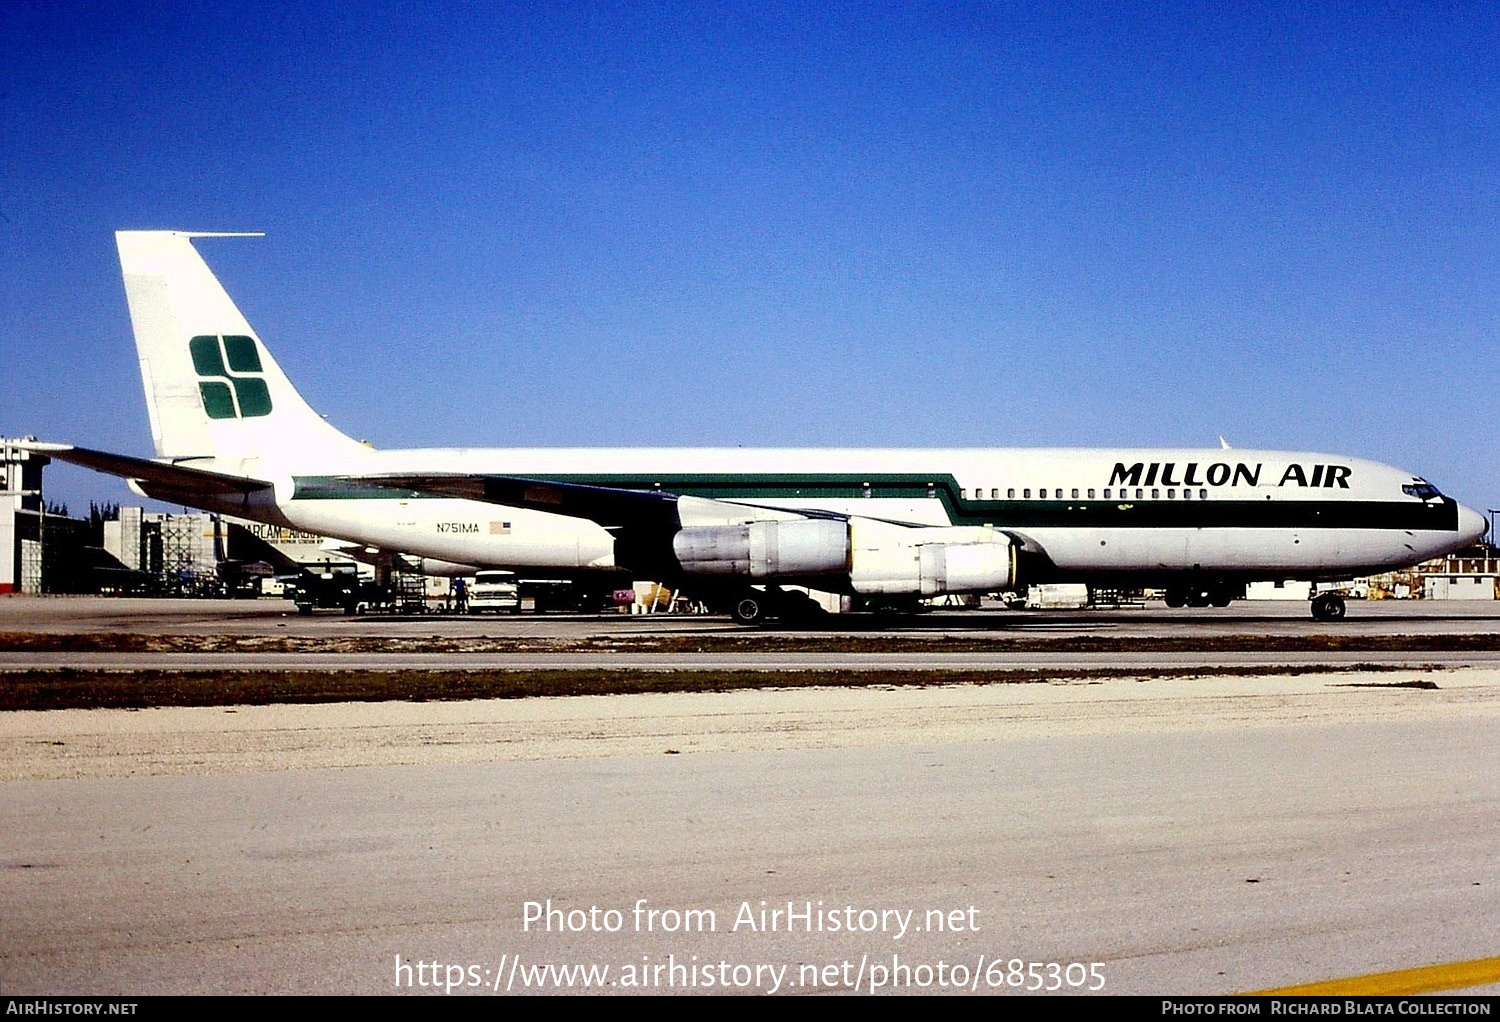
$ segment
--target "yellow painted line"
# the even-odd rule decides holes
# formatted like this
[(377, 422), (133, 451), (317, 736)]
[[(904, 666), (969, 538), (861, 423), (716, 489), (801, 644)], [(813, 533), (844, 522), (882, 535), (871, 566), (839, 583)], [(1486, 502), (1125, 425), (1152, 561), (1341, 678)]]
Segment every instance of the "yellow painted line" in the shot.
[(1500, 957), (1490, 958), (1361, 976), (1253, 992), (1244, 996), (1398, 996), (1438, 992), (1500, 982)]

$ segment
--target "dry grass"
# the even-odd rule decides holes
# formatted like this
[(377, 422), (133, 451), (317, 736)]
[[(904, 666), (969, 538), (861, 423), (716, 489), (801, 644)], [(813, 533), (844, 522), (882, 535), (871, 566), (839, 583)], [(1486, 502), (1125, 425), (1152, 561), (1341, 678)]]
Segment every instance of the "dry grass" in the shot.
[[(58, 669), (9, 672), (0, 676), (0, 711), (105, 708), (142, 709), (164, 707), (396, 701), (430, 701), (685, 692), (700, 692), (811, 687), (911, 687), (1078, 682), (1144, 676), (1140, 670), (953, 670), (932, 672), (848, 670), (812, 671), (748, 670), (699, 671), (637, 670), (523, 670), (175, 671), (153, 670), (111, 671)], [(1413, 671), (1414, 667), (1350, 666), (1179, 668), (1152, 668), (1150, 677), (1252, 676)]]

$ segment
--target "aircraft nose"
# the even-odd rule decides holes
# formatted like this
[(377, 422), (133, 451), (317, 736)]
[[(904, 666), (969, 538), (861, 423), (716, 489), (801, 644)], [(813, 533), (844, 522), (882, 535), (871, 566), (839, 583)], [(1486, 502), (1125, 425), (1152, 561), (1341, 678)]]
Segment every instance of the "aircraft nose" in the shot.
[(1488, 523), (1484, 516), (1477, 511), (1460, 504), (1458, 508), (1458, 534), (1469, 543), (1477, 542), (1486, 534), (1488, 527)]

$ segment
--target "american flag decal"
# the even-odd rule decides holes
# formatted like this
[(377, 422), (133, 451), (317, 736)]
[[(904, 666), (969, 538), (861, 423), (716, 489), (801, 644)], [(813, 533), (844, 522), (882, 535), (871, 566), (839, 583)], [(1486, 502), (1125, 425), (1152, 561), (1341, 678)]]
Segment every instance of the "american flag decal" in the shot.
[(489, 526), (489, 533), (492, 535), (509, 535), (511, 531), (511, 522), (490, 521)]

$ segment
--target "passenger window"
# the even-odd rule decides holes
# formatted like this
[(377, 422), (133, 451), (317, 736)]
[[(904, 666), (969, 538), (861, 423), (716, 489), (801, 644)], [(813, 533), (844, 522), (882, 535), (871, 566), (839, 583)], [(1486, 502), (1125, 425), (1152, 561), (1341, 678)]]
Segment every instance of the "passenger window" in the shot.
[(1175, 489), (1168, 489), (1167, 494), (1169, 499), (1176, 499), (1176, 493)]
[(1183, 499), (1188, 500), (1192, 499), (1192, 491), (1184, 488), (1183, 495)]
[(1015, 499), (1015, 488), (1008, 488), (1007, 493), (1008, 499)]
[(1031, 489), (1027, 488), (1023, 490), (1023, 499), (1030, 499), (1031, 495)]
[(1206, 489), (1200, 489), (1199, 494), (1199, 499), (1206, 499), (1207, 495)]
[(1107, 500), (1111, 498), (1111, 489), (1107, 488), (1103, 492), (1103, 498)]
[(1076, 499), (1080, 496), (1080, 491), (1075, 487), (1071, 492), (1072, 498)]
[(1151, 494), (1152, 499), (1160, 499), (1160, 491), (1157, 489), (1152, 489)]
[(1095, 499), (1095, 489), (1091, 488), (1087, 492), (1087, 499)]
[(1140, 488), (1136, 488), (1135, 495), (1136, 499), (1143, 499), (1144, 495), (1144, 490)]

